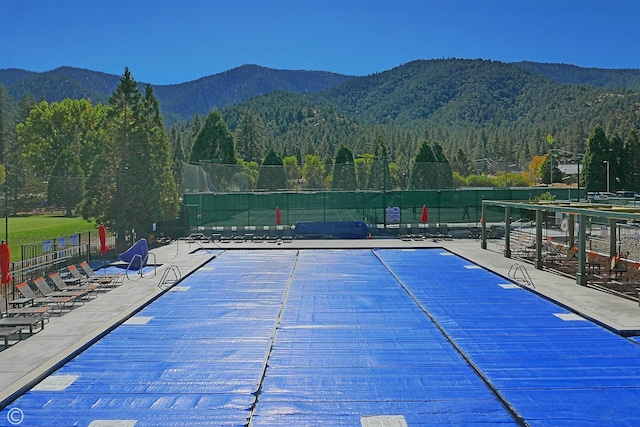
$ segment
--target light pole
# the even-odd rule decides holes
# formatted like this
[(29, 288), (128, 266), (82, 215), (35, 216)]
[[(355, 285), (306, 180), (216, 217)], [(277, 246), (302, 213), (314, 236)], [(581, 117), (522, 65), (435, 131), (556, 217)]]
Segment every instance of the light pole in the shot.
[(602, 162), (606, 164), (606, 190), (609, 194), (610, 190), (610, 161), (606, 160), (605, 160)]
[(577, 161), (577, 184), (578, 194), (577, 201), (580, 202), (580, 169), (581, 157), (585, 158), (584, 157), (584, 154), (576, 153)]

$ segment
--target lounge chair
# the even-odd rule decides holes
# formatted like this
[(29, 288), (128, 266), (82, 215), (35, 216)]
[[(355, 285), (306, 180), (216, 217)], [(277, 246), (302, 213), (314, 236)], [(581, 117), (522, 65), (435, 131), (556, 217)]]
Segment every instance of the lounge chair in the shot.
[[(44, 316), (43, 316), (36, 312), (32, 312), (28, 315), (26, 315), (11, 317), (4, 317), (0, 318), (0, 328), (13, 328), (18, 327), (20, 328), (29, 327), (29, 334), (32, 335), (36, 326), (40, 325), (40, 330), (44, 329), (45, 320), (49, 318)], [(0, 297), (0, 303), (4, 303), (3, 308), (7, 306), (4, 297)], [(24, 308), (16, 310), (25, 310)], [(4, 312), (3, 316), (7, 314)], [(27, 307), (27, 309), (32, 307)]]
[(96, 292), (100, 290), (101, 286), (99, 283), (93, 284), (90, 283), (78, 285), (67, 285), (58, 272), (53, 272), (48, 275), (50, 280), (59, 291), (65, 291), (69, 292), (80, 291), (85, 291), (89, 292), (96, 291)]
[(19, 341), (23, 339), (22, 334), (22, 329), (19, 327), (0, 327), (0, 338), (4, 338), (4, 346), (5, 348), (9, 347), (9, 341), (11, 337), (17, 336), (17, 340)]
[[(107, 291), (120, 285), (124, 277), (122, 274), (114, 275), (101, 275), (95, 274), (89, 265), (83, 266), (81, 262), (82, 271), (78, 269), (75, 265), (71, 265), (67, 266), (67, 270), (72, 277), (80, 282), (82, 286), (87, 286), (100, 285), (95, 289), (98, 291)], [(85, 273), (90, 270), (93, 274)]]
[(0, 293), (0, 317), (4, 318), (9, 317), (41, 316), (47, 318), (52, 308), (51, 306), (30, 306), (18, 308), (10, 308), (9, 304), (5, 298)]
[(80, 273), (84, 274), (87, 280), (92, 281), (96, 281), (102, 283), (106, 283), (123, 278), (123, 274), (109, 274), (111, 275), (103, 274), (97, 274), (86, 261), (83, 261), (78, 265)]
[(22, 282), (16, 285), (16, 288), (24, 298), (31, 299), (32, 305), (43, 305), (50, 306), (60, 314), (66, 309), (71, 310), (76, 302), (76, 297), (72, 296), (48, 297), (38, 297), (27, 282)]
[(40, 330), (44, 329), (45, 318), (41, 317), (25, 317), (21, 318), (6, 318), (0, 319), (0, 328), (12, 328), (16, 327), (21, 328), (28, 327), (30, 336), (34, 333), (34, 328), (40, 325)]
[(85, 289), (83, 290), (66, 290), (54, 291), (49, 285), (46, 281), (44, 277), (39, 277), (33, 280), (33, 283), (44, 297), (73, 297), (77, 299), (87, 299), (89, 295), (89, 291)]

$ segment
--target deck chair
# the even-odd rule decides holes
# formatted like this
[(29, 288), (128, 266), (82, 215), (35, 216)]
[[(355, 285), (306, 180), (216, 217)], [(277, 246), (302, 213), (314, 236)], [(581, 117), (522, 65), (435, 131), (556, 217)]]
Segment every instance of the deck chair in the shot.
[(88, 298), (89, 292), (88, 290), (66, 290), (54, 291), (48, 283), (47, 283), (45, 278), (41, 276), (37, 278), (32, 281), (37, 288), (44, 297), (74, 297), (77, 299)]
[(111, 275), (103, 274), (97, 274), (86, 261), (82, 261), (78, 266), (80, 273), (84, 275), (87, 280), (94, 282), (107, 283), (115, 280), (122, 279), (123, 274), (109, 274)]
[(70, 311), (75, 303), (76, 298), (72, 296), (54, 297), (38, 297), (26, 281), (18, 284), (16, 288), (24, 298), (28, 298), (32, 300), (32, 305), (44, 305), (52, 307), (52, 313), (56, 312), (60, 315), (66, 309)]
[[(17, 327), (22, 328), (29, 327), (29, 333), (31, 336), (34, 332), (35, 327), (40, 326), (40, 330), (44, 329), (45, 320), (48, 320), (48, 316), (42, 315), (36, 311), (30, 311), (32, 310), (24, 312), (30, 314), (28, 315), (10, 317), (6, 317), (6, 312), (2, 314), (2, 318), (0, 318), (0, 328), (6, 327), (10, 328)], [(3, 308), (7, 306), (5, 298), (0, 296), (0, 303), (4, 303)], [(16, 310), (23, 310), (32, 308), (34, 307), (25, 307), (27, 308), (15, 309)]]
[(5, 349), (9, 347), (9, 340), (13, 337), (17, 337), (17, 341), (21, 341), (23, 338), (22, 333), (22, 329), (18, 327), (0, 327), (0, 336), (4, 341), (4, 347)]
[[(66, 268), (71, 277), (78, 280), (81, 284), (80, 286), (93, 286), (98, 285), (95, 291), (107, 291), (120, 285), (124, 277), (122, 274), (110, 276), (97, 275), (94, 273), (91, 275), (84, 274), (74, 265), (68, 265)], [(87, 263), (87, 268), (93, 271)], [(81, 267), (83, 271), (85, 271), (85, 267)]]
[(67, 285), (58, 272), (53, 272), (48, 275), (49, 279), (58, 290), (59, 291), (65, 291), (69, 292), (78, 291), (86, 291), (90, 292), (94, 291), (99, 292), (102, 284), (96, 283), (94, 284), (90, 283), (78, 285)]
[(50, 312), (52, 308), (51, 306), (30, 306), (19, 308), (9, 308), (9, 305), (6, 299), (0, 293), (0, 317), (4, 318), (7, 317), (14, 317), (37, 316), (42, 316), (46, 318), (51, 314)]

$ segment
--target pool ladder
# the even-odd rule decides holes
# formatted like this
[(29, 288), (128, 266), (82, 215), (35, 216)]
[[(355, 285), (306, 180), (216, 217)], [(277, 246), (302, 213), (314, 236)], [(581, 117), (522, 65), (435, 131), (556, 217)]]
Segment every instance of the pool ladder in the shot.
[(514, 263), (510, 268), (508, 273), (508, 277), (518, 282), (521, 282), (531, 287), (535, 287), (534, 283), (526, 269), (525, 266), (518, 263)]
[(161, 289), (166, 289), (178, 281), (182, 278), (181, 273), (177, 265), (170, 265), (165, 271), (162, 276), (157, 286)]

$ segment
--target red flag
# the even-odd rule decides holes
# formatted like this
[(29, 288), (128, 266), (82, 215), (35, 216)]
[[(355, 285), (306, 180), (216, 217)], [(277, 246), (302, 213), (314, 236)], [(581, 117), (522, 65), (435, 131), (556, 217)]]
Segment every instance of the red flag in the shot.
[(279, 225), (280, 225), (282, 221), (281, 220), (281, 216), (280, 211), (278, 207), (277, 206), (275, 212), (276, 220), (276, 224)]
[(100, 252), (103, 254), (108, 253), (109, 249), (106, 245), (106, 229), (105, 227), (102, 223), (99, 227), (99, 231), (100, 247)]
[(4, 240), (0, 244), (0, 272), (1, 278), (0, 283), (5, 284), (10, 283), (12, 278), (9, 272), (10, 260), (10, 251), (8, 246)]
[(423, 205), (422, 211), (420, 219), (420, 222), (425, 223), (429, 222), (428, 221), (428, 211), (426, 205)]

